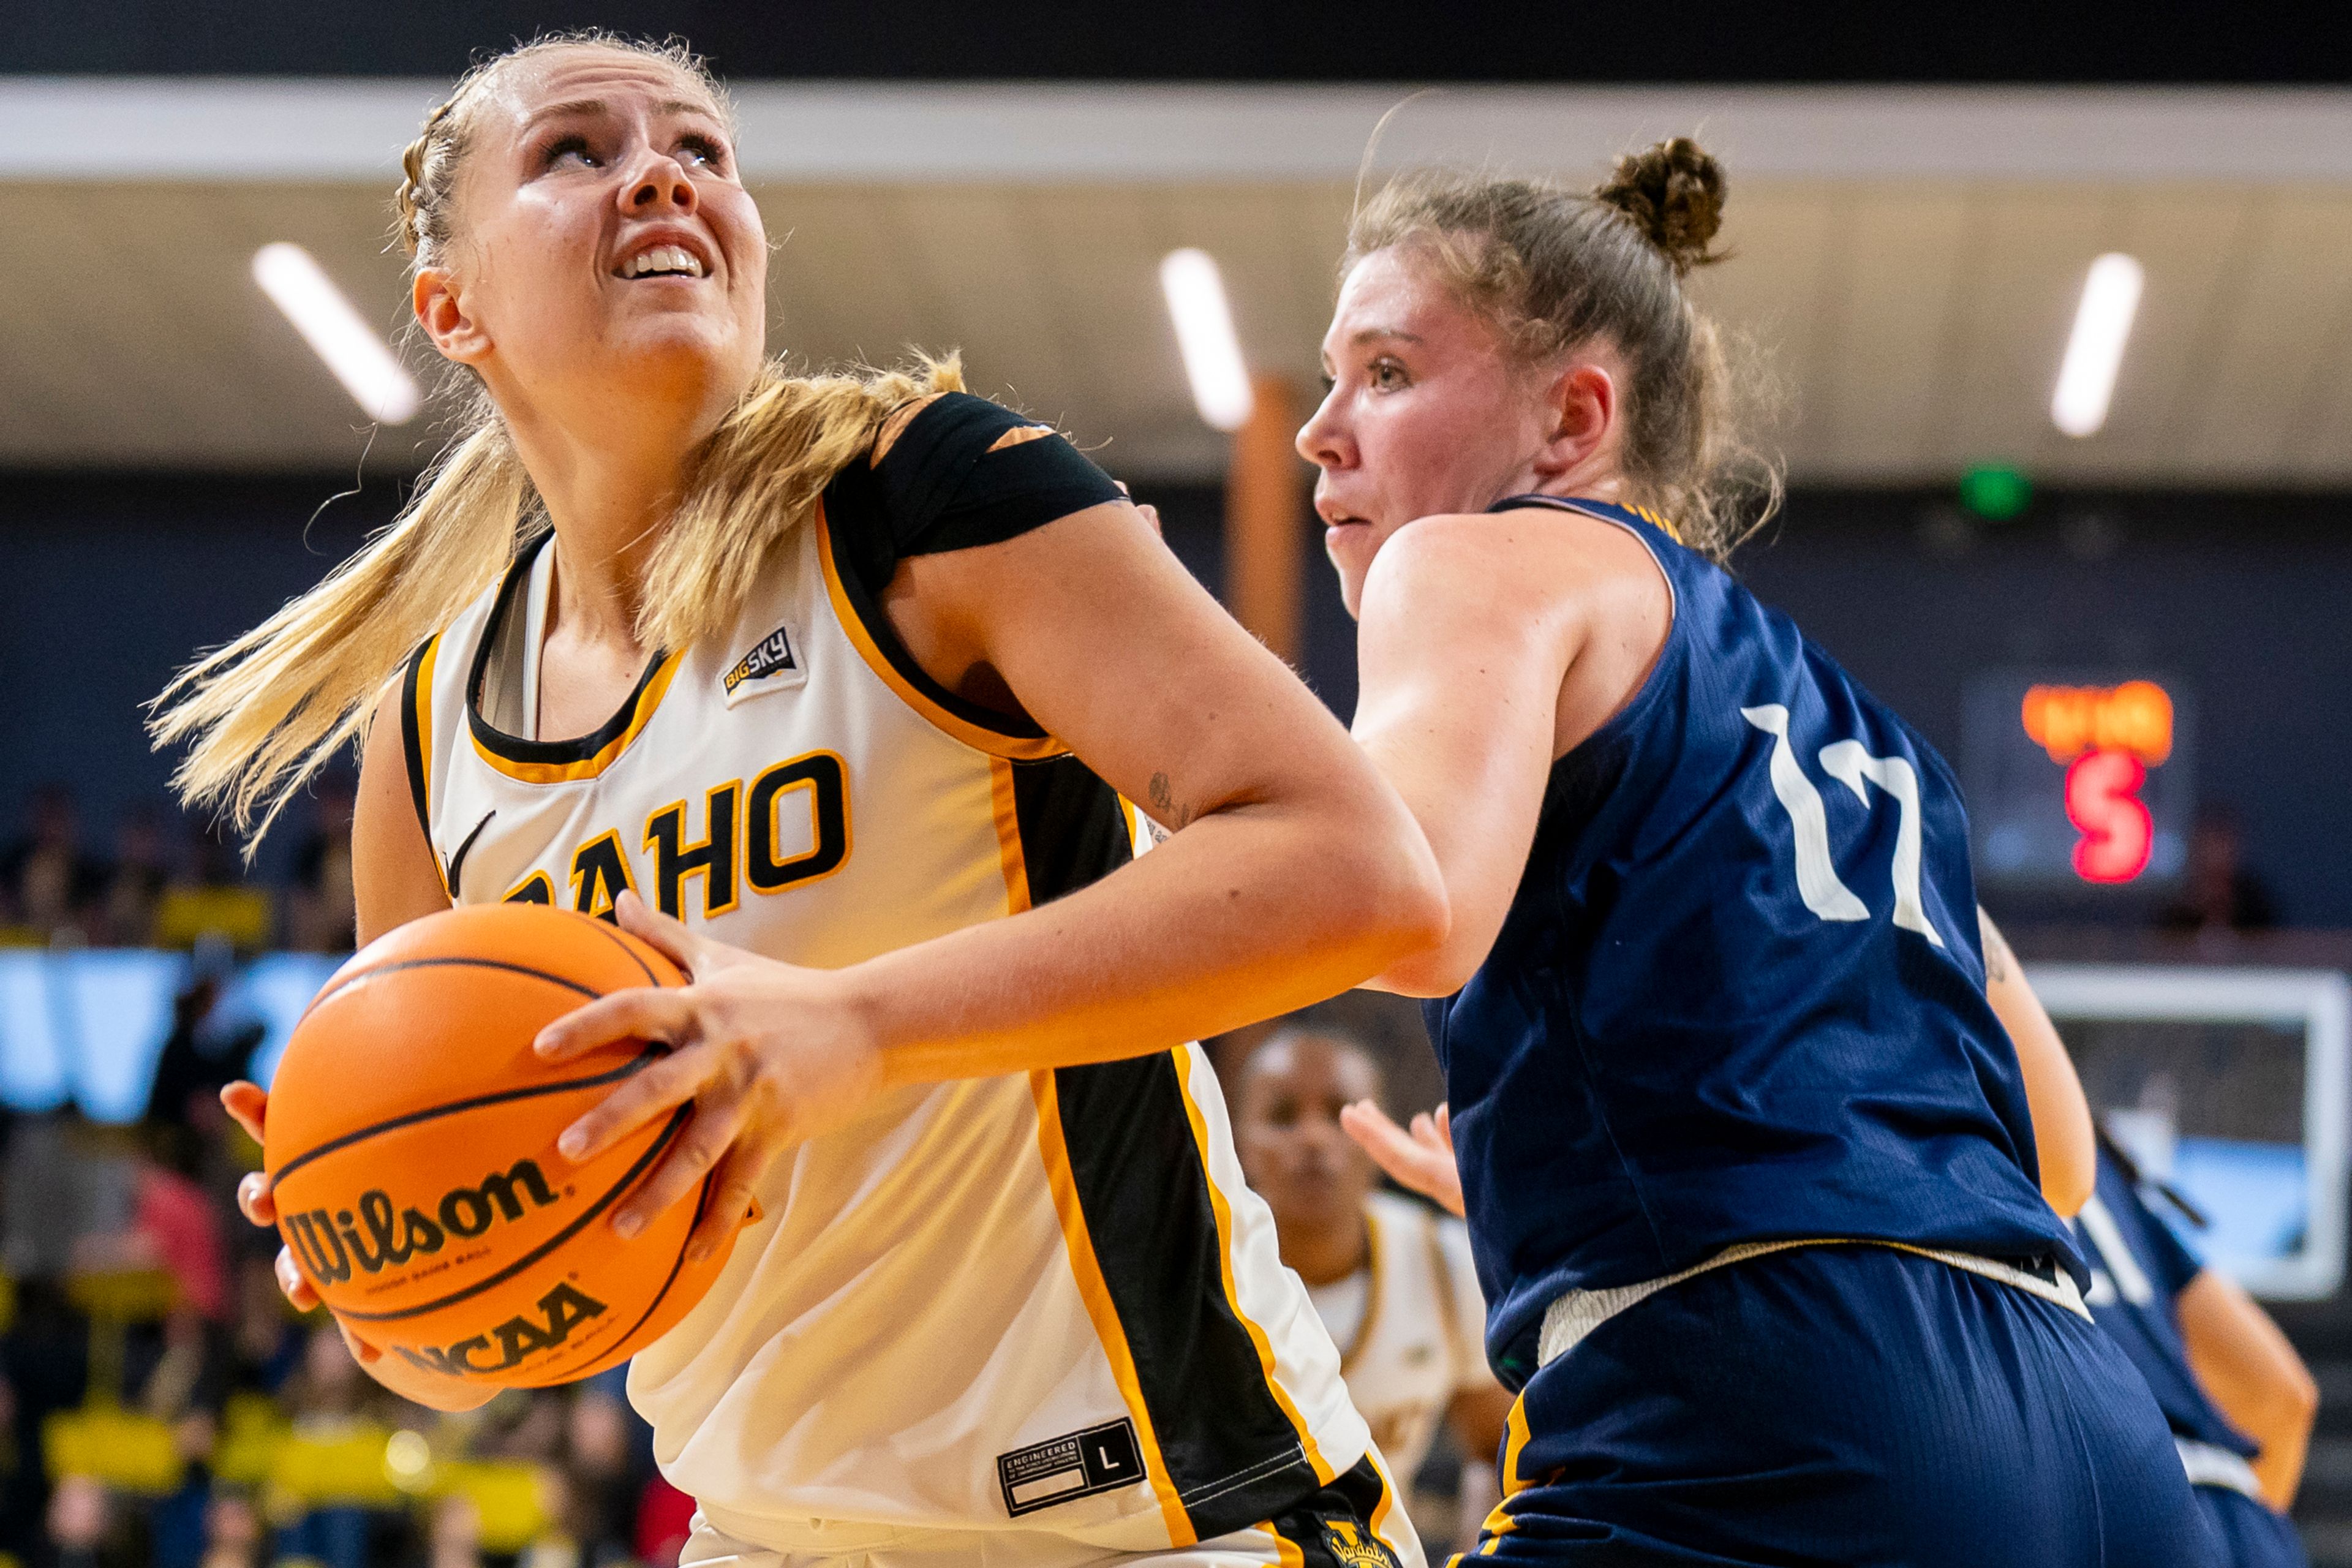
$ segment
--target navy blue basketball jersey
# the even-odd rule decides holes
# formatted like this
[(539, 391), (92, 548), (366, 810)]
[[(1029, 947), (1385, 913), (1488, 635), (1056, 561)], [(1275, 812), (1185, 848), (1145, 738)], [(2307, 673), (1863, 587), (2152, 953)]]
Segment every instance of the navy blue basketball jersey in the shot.
[(2260, 1448), (2228, 1423), (2207, 1396), (2189, 1366), (2177, 1316), (2176, 1300), (2202, 1267), (2142, 1197), (2132, 1176), (2104, 1146), (2099, 1152), (2095, 1193), (2074, 1222), (2092, 1274), (2085, 1300), (2098, 1324), (2115, 1339), (2141, 1374), (2175, 1435), (2253, 1458)]
[(2014, 1049), (1987, 1001), (1964, 811), (1952, 773), (1932, 748), (1796, 629), (1651, 517), (1606, 503), (1521, 496), (1491, 510), (1552, 507), (1622, 525), (1647, 545), (1673, 591), (1673, 622), (1654, 669), (1628, 706), (1553, 765), (1526, 871), (1493, 950), (1465, 988), (1426, 1008), (1446, 1082), (1488, 1321), (1488, 1355), (1508, 1383), (1527, 1376), (1545, 1307), (1565, 1290), (1624, 1286), (1682, 1271), (1738, 1243), (1814, 1238), (1891, 1241), (2078, 1268), (2064, 1226), (2043, 1202), (2021, 1074)]

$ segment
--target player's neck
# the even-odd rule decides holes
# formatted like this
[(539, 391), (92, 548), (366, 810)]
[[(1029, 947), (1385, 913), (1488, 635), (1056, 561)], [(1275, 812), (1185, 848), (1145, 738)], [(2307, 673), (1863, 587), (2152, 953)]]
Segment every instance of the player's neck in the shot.
[(1278, 1226), (1281, 1259), (1310, 1288), (1339, 1282), (1368, 1266), (1370, 1256), (1369, 1220), (1360, 1214), (1330, 1227)]
[(578, 628), (593, 626), (596, 640), (627, 641), (638, 610), (645, 571), (683, 495), (697, 447), (707, 431), (681, 416), (662, 419), (656, 408), (635, 429), (578, 430), (549, 418), (509, 416), (509, 432), (558, 537), (557, 616)]

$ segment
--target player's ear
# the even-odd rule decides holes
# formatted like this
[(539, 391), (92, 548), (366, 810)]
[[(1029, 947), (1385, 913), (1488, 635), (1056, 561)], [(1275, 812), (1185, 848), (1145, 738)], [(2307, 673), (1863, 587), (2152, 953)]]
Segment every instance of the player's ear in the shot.
[(475, 364), (487, 354), (491, 343), (488, 334), (466, 309), (457, 277), (445, 268), (428, 267), (418, 268), (412, 289), (412, 309), (421, 328), (442, 356), (460, 363)]
[(1552, 433), (1535, 462), (1538, 478), (1548, 479), (1570, 471), (1585, 462), (1610, 441), (1619, 415), (1618, 392), (1613, 377), (1604, 366), (1585, 360), (1569, 363), (1548, 384), (1545, 395)]

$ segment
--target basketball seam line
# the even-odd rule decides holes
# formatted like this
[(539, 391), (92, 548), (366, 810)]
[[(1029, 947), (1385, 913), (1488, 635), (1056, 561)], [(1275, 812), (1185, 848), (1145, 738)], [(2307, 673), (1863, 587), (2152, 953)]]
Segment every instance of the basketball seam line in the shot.
[(543, 980), (593, 1000), (606, 994), (576, 981), (531, 967), (504, 961), (459, 955), (446, 955), (404, 960), (377, 965), (331, 984), (305, 1009), (304, 1019), (333, 997), (380, 976), (411, 969), (444, 966), (488, 968)]
[(283, 1164), (270, 1176), (273, 1188), (308, 1163), (368, 1138), (441, 1116), (457, 1114), (490, 1106), (612, 1083), (630, 1077), (669, 1053), (667, 1046), (656, 1043), (630, 1062), (604, 1074), (487, 1094), (456, 1101), (440, 1103), (352, 1131), (309, 1150)]
[(597, 1198), (592, 1205), (554, 1236), (498, 1272), (436, 1300), (397, 1310), (371, 1313), (350, 1309), (330, 1308), (337, 1317), (369, 1322), (393, 1322), (451, 1307), (503, 1283), (535, 1264), (564, 1244), (604, 1211), (669, 1146), (694, 1110), (690, 1103), (678, 1109), (660, 1135), (612, 1187)]
[(607, 923), (594, 917), (583, 915), (591, 921), (598, 933), (621, 948), (623, 952), (645, 974), (649, 984), (658, 987), (663, 984), (639, 954)]
[[(657, 1311), (682, 1271), (694, 1235), (690, 1227), (688, 1236), (682, 1239), (676, 1257), (661, 1288), (638, 1318), (615, 1343), (626, 1344)], [(597, 1373), (575, 1369), (564, 1373), (551, 1382), (520, 1385), (533, 1387), (560, 1386)], [(708, 1211), (712, 1174), (706, 1174), (698, 1201), (695, 1219), (697, 1226)], [(608, 1348), (595, 1361), (603, 1361), (614, 1352)]]

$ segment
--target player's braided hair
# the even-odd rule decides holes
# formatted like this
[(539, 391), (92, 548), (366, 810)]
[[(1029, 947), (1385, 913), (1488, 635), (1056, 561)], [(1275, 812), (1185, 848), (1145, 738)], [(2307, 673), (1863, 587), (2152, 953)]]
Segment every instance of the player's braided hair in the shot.
[[(544, 508), (494, 402), (472, 373), (454, 368), (449, 382), (466, 397), (450, 438), (400, 517), (314, 588), (242, 637), (191, 665), (155, 700), (150, 731), (158, 744), (192, 742), (173, 783), (189, 805), (218, 808), (257, 842), (296, 789), (342, 745), (361, 736), (387, 684), (420, 641), (445, 626), (549, 525)], [(962, 387), (959, 363), (923, 357), (907, 371), (796, 376), (776, 359), (766, 363), (697, 453), (688, 483), (646, 567), (637, 610), (637, 637), (646, 647), (681, 649), (733, 621), (770, 552), (809, 515), (826, 482), (867, 450), (887, 415), (920, 395)], [(557, 48), (600, 47), (661, 60), (693, 80), (731, 124), (731, 105), (705, 64), (679, 43), (648, 43), (594, 30), (545, 36), (473, 67), (427, 118), (402, 157), (403, 179), (394, 199), (395, 239), (415, 268), (459, 266), (451, 247), (462, 236), (457, 188), (482, 104), (498, 81), (521, 63)]]
[(1727, 182), (1721, 165), (1693, 141), (1678, 137), (1619, 159), (1610, 178), (1588, 195), (1546, 182), (1445, 170), (1417, 171), (1392, 181), (1362, 207), (1352, 221), (1342, 273), (1378, 250), (1408, 246), (1432, 258), (1464, 300), (1496, 327), (1512, 357), (1524, 365), (1543, 365), (1585, 343), (1606, 342), (1625, 363), (1623, 469), (1638, 497), (1675, 522), (1685, 543), (1719, 562), (1777, 507), (1782, 489), (1779, 464), (1747, 443), (1740, 416), (1769, 392), (1759, 367), (1734, 363), (1717, 328), (1691, 300), (1684, 284), (1691, 270), (1725, 258), (1709, 248), (1720, 226)]

